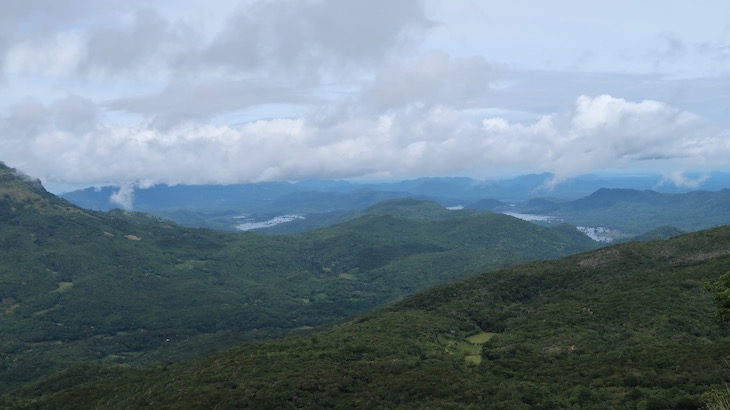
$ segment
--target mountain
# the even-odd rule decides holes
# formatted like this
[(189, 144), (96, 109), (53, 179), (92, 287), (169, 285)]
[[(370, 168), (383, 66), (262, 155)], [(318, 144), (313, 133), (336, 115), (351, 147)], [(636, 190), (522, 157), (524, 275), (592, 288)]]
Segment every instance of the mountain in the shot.
[(709, 228), (730, 223), (730, 188), (717, 191), (695, 191), (684, 193), (661, 193), (649, 190), (617, 189), (602, 188), (584, 198), (570, 201), (563, 201), (546, 198), (529, 200), (511, 207), (510, 211), (528, 214), (536, 214), (548, 216), (580, 226), (616, 228), (629, 236), (635, 236), (665, 226), (671, 226), (684, 231), (691, 231)]
[(656, 240), (669, 239), (682, 234), (686, 233), (672, 226), (666, 226), (657, 228), (635, 237), (631, 238), (631, 240), (636, 241), (641, 241), (643, 242)]
[(481, 199), (467, 204), (465, 207), (470, 209), (483, 210), (493, 211), (500, 208), (504, 208), (508, 206), (507, 204), (501, 201), (494, 199)]
[(594, 243), (574, 230), (548, 229), (503, 215), (472, 211), (447, 211), (435, 203), (413, 200), (382, 205), (331, 227), (294, 235), (267, 235), (186, 228), (145, 214), (122, 211), (101, 212), (82, 209), (45, 191), (40, 184), (5, 166), (0, 169), (0, 314), (0, 391), (82, 362), (124, 365), (147, 365), (210, 353), (243, 341), (282, 336), (293, 331), (302, 331), (358, 315), (433, 285), (451, 281), (484, 271), (528, 260), (555, 258), (596, 247)]
[[(346, 216), (335, 220), (332, 215), (348, 215), (388, 199), (410, 197), (434, 201), (444, 206), (452, 207), (461, 205), (482, 210), (493, 210), (508, 203), (523, 202), (531, 198), (548, 196), (562, 202), (588, 196), (601, 188), (643, 190), (651, 189), (665, 193), (689, 192), (689, 188), (678, 188), (669, 184), (659, 175), (631, 176), (607, 176), (585, 175), (568, 179), (554, 186), (549, 183), (556, 177), (549, 173), (525, 175), (505, 180), (477, 180), (460, 177), (423, 178), (396, 182), (358, 182), (321, 180), (221, 185), (158, 185), (144, 189), (127, 187), (124, 192), (135, 210), (154, 214), (188, 226), (233, 230), (237, 224), (233, 217), (256, 217), (258, 221), (286, 214), (304, 215), (308, 220), (276, 227), (276, 233), (295, 233), (345, 220)], [(122, 206), (111, 199), (121, 191), (117, 186), (85, 189), (63, 194), (64, 198), (84, 208), (95, 210), (109, 210)], [(698, 175), (693, 177), (702, 181), (701, 187), (708, 190), (717, 190), (730, 186), (730, 174), (715, 173), (704, 179)], [(478, 202), (490, 198), (493, 202)], [(221, 213), (229, 216), (220, 219)]]
[(702, 406), (701, 395), (715, 386), (722, 386), (730, 376), (728, 349), (730, 327), (716, 320), (716, 305), (702, 284), (730, 271), (730, 226), (678, 236), (670, 240), (623, 244), (551, 261), (540, 261), (486, 273), (456, 283), (437, 286), (376, 311), (321, 331), (243, 345), (199, 360), (164, 364), (148, 369), (128, 369), (112, 366), (80, 366), (0, 397), (0, 405), (16, 408), (137, 408), (142, 406), (208, 408), (487, 408), (502, 409), (534, 408), (693, 409)]

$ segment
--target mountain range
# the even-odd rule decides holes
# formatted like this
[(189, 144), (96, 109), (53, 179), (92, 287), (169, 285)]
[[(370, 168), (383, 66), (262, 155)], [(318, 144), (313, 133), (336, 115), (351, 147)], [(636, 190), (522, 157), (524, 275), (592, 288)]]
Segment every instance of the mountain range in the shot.
[(433, 202), (403, 198), (375, 205), (343, 223), (296, 235), (269, 235), (188, 228), (144, 214), (117, 210), (105, 212), (85, 210), (45, 191), (40, 183), (0, 164), (0, 300), (2, 305), (0, 343), (0, 391), (23, 384), (79, 363), (137, 366), (200, 356), (249, 340), (281, 336), (294, 331), (304, 331), (356, 316), (431, 286), (527, 260), (549, 259), (595, 248), (595, 243), (568, 224), (547, 228), (500, 214), (470, 210), (450, 211)]
[[(503, 214), (466, 208), (445, 209), (442, 204), (417, 198), (398, 198), (376, 203), (331, 226), (293, 235), (271, 235), (187, 228), (140, 212), (86, 210), (47, 192), (40, 183), (0, 163), (0, 408), (289, 408), (540, 408), (695, 409), (730, 377), (729, 325), (717, 319), (717, 307), (705, 284), (730, 271), (730, 226), (682, 234), (675, 228), (657, 228), (642, 238), (674, 236), (667, 240), (638, 241), (601, 247), (573, 226), (563, 223), (543, 226)], [(547, 198), (531, 201), (533, 212), (607, 212), (648, 203), (652, 210), (677, 200), (706, 214), (725, 205), (715, 199), (727, 192), (671, 194), (631, 190), (604, 189), (574, 202)]]
[[(464, 208), (500, 212), (552, 224), (564, 222), (590, 229), (599, 229), (612, 232), (604, 240), (626, 240), (666, 226), (672, 226), (683, 231), (691, 231), (729, 223), (730, 197), (730, 179), (724, 174), (716, 174), (705, 182), (705, 186), (716, 190), (685, 191), (662, 184), (660, 177), (605, 177), (585, 176), (569, 180), (548, 191), (544, 184), (554, 176), (548, 174), (524, 176), (504, 181), (481, 182), (465, 178), (426, 178), (395, 183), (363, 184), (341, 181), (304, 181), (296, 183), (283, 182), (221, 186), (170, 186), (162, 185), (136, 190), (128, 198), (135, 208), (186, 226), (230, 230), (256, 229), (267, 233), (298, 233), (346, 221), (375, 203), (396, 198), (415, 198), (433, 201), (452, 209)], [(90, 188), (65, 194), (64, 198), (85, 209), (108, 210), (121, 206), (110, 199), (119, 195), (119, 188), (105, 187), (97, 189)], [(288, 222), (277, 224), (283, 215)]]

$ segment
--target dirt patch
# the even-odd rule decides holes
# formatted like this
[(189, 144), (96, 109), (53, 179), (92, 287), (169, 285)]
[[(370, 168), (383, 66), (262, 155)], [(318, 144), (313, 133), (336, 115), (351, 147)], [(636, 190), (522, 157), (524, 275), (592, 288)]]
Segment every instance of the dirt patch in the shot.
[(696, 262), (700, 262), (708, 260), (717, 258), (723, 256), (730, 255), (730, 249), (722, 249), (711, 252), (705, 253), (699, 253), (687, 256), (685, 260)]
[(584, 259), (579, 262), (579, 266), (585, 268), (592, 268), (594, 269), (601, 266), (604, 266), (616, 260), (619, 255), (619, 251), (615, 249), (607, 249), (609, 250), (600, 251), (593, 253), (591, 257)]
[(73, 287), (73, 282), (59, 282), (58, 284), (58, 288), (52, 292), (58, 293), (62, 293), (65, 292)]
[(135, 235), (130, 234), (125, 236), (127, 239), (135, 241), (140, 241), (141, 239), (142, 238)]

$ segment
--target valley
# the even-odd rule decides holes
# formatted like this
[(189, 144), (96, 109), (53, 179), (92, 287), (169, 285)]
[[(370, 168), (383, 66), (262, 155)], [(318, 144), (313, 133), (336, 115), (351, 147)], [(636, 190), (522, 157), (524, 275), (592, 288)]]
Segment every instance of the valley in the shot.
[(513, 2), (406, 0), (40, 1), (0, 0), (0, 410), (254, 409), (497, 410), (730, 410), (730, 20), (727, 1)]
[(0, 212), (2, 227), (0, 239), (0, 289), (5, 314), (0, 316), (3, 331), (0, 342), (4, 355), (1, 360), (0, 390), (26, 383), (80, 362), (139, 366), (209, 354), (241, 342), (281, 336), (298, 330), (315, 328), (350, 318), (428, 287), (519, 262), (558, 257), (595, 248), (595, 244), (572, 227), (560, 226), (549, 229), (502, 215), (476, 211), (450, 211), (433, 202), (405, 199), (383, 202), (342, 223), (296, 235), (266, 235), (250, 232), (237, 233), (187, 228), (143, 214), (120, 211), (101, 212), (84, 210), (46, 192), (41, 185), (32, 185), (6, 167), (1, 169)]
[(601, 246), (572, 225), (528, 222), (512, 216), (469, 208), (447, 209), (436, 202), (412, 198), (396, 198), (374, 204), (331, 226), (288, 235), (187, 228), (146, 214), (117, 210), (102, 212), (82, 209), (45, 191), (41, 185), (4, 166), (0, 170), (0, 298), (0, 350), (0, 406), (8, 408), (99, 408), (174, 407), (181, 402), (193, 407), (464, 407), (477, 402), (480, 408), (556, 408), (608, 406), (612, 408), (698, 408), (704, 395), (730, 377), (725, 346), (730, 342), (730, 327), (716, 319), (716, 304), (705, 286), (730, 270), (730, 228), (724, 227), (683, 234), (675, 228), (655, 229), (635, 238), (645, 240), (670, 237), (674, 239)]
[[(487, 183), (461, 178), (442, 178), (424, 179), (387, 184), (360, 184), (341, 181), (325, 181), (293, 183), (269, 183), (223, 186), (162, 186), (136, 190), (134, 194), (134, 208), (186, 226), (232, 231), (242, 228), (269, 234), (283, 234), (300, 233), (344, 222), (379, 202), (400, 198), (414, 198), (431, 201), (451, 210), (477, 210), (501, 213), (546, 226), (568, 223), (580, 227), (595, 240), (604, 243), (629, 240), (656, 229), (672, 226), (682, 231), (694, 231), (730, 223), (727, 211), (730, 207), (730, 190), (717, 187), (727, 179), (725, 174), (717, 174), (715, 183), (706, 185), (716, 190), (683, 191), (663, 189), (658, 180), (578, 178), (548, 192), (543, 186), (551, 175), (543, 174)], [(108, 210), (120, 205), (110, 202), (114, 187), (92, 188), (64, 194), (64, 198), (82, 207), (98, 210)], [(241, 226), (241, 214), (252, 220)], [(636, 188), (615, 187), (619, 182)]]

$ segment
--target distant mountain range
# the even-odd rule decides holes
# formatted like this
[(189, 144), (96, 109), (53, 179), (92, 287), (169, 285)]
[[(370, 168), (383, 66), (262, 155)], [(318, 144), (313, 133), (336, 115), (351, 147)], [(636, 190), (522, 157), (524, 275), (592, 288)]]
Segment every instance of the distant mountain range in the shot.
[(631, 237), (665, 226), (671, 226), (686, 231), (692, 231), (724, 225), (730, 223), (730, 189), (724, 189), (716, 192), (706, 191), (698, 191), (670, 194), (647, 190), (619, 189), (609, 189), (603, 188), (586, 197), (570, 201), (565, 201), (550, 199), (537, 199), (529, 200), (511, 207), (498, 207), (497, 210), (507, 210), (524, 214), (550, 216), (557, 222), (567, 222), (580, 226), (603, 227), (620, 231)]
[[(171, 186), (161, 185), (133, 191), (131, 201), (135, 209), (191, 227), (204, 227), (231, 231), (243, 226), (268, 226), (260, 231), (270, 233), (296, 233), (343, 222), (372, 205), (392, 198), (413, 198), (435, 201), (443, 206), (510, 213), (518, 217), (527, 213), (533, 221), (551, 223), (566, 222), (591, 229), (610, 230), (610, 239), (627, 239), (664, 226), (672, 226), (685, 231), (707, 228), (730, 222), (730, 181), (730, 174), (715, 173), (703, 182), (704, 191), (681, 190), (671, 185), (663, 184), (660, 176), (610, 177), (584, 176), (567, 180), (549, 191), (544, 184), (552, 178), (552, 174), (528, 175), (501, 181), (481, 182), (466, 178), (427, 178), (391, 183), (365, 184), (342, 181), (304, 181), (296, 183), (282, 182), (220, 186)], [(104, 187), (86, 189), (64, 194), (64, 198), (84, 208), (95, 210), (109, 210), (119, 206), (111, 200), (120, 188)], [(295, 215), (303, 218), (289, 218), (292, 222), (278, 225), (261, 223), (283, 215)]]
[[(618, 188), (644, 190), (649, 189), (665, 193), (689, 192), (694, 189), (680, 188), (664, 182), (660, 176), (601, 176), (587, 175), (569, 179), (549, 189), (546, 184), (555, 176), (549, 173), (520, 176), (516, 178), (497, 181), (479, 181), (467, 178), (423, 178), (399, 182), (365, 183), (320, 180), (312, 181), (222, 185), (158, 185), (144, 189), (136, 188), (133, 193), (133, 209), (139, 211), (170, 211), (180, 209), (205, 212), (235, 211), (250, 212), (268, 212), (273, 209), (283, 212), (327, 212), (360, 209), (389, 198), (409, 196), (433, 200), (446, 206), (465, 205), (479, 200), (492, 199), (507, 203), (520, 202), (537, 197), (548, 197), (569, 200), (581, 198), (603, 188)], [(62, 194), (62, 197), (84, 208), (94, 210), (108, 210), (121, 207), (119, 203), (112, 200), (112, 195), (119, 191), (118, 187), (107, 186), (98, 188), (89, 188)], [(715, 173), (698, 188), (712, 191), (730, 187), (730, 173)]]

